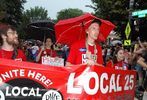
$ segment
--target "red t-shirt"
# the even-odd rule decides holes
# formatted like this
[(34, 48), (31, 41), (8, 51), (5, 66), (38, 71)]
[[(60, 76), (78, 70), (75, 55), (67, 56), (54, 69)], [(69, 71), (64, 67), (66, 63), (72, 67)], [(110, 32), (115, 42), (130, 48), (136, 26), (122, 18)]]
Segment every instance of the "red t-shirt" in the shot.
[[(85, 40), (80, 40), (82, 41), (78, 41), (71, 46), (69, 55), (68, 56), (67, 62), (70, 62), (72, 64), (81, 64), (86, 62), (86, 51)], [(99, 46), (101, 45), (96, 45), (97, 51), (97, 63), (99, 64), (103, 64), (102, 51), (101, 47)], [(89, 50), (90, 50), (93, 55), (94, 53), (94, 46), (89, 46)]]
[(114, 64), (114, 69), (127, 70), (128, 68), (128, 64), (127, 63), (123, 61), (120, 61)]
[[(49, 49), (44, 49), (46, 50), (42, 51), (41, 56), (39, 62), (40, 63), (42, 63), (42, 57), (46, 55), (49, 56), (54, 57), (58, 56), (57, 55), (56, 51)], [(39, 53), (41, 49), (40, 49), (38, 53)]]
[[(0, 58), (12, 59), (13, 51), (8, 51), (1, 49), (0, 50)], [(20, 61), (26, 61), (26, 56), (22, 50), (18, 49), (17, 51), (18, 53), (15, 59), (15, 60)]]
[(108, 68), (113, 68), (113, 64), (112, 60), (108, 60), (110, 61), (107, 61), (106, 66)]

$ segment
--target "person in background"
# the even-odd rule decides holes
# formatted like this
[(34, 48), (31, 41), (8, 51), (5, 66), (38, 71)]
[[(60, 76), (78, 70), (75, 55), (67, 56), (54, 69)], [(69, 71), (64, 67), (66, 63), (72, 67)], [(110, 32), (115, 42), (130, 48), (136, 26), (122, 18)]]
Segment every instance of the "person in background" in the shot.
[(27, 42), (26, 51), (27, 61), (32, 62), (33, 62), (32, 49), (31, 50), (32, 44), (33, 43), (29, 41)]
[[(143, 89), (147, 90), (147, 84), (146, 86), (147, 82), (147, 49), (143, 50), (141, 55), (137, 60), (137, 65), (139, 65), (143, 68), (142, 75), (144, 70), (146, 72), (143, 74), (146, 74), (142, 76), (140, 80), (140, 75), (139, 78), (139, 82), (138, 86), (139, 84), (139, 89), (143, 91), (145, 90)], [(143, 78), (143, 76), (144, 76), (144, 77)]]
[(137, 74), (138, 78), (137, 76), (138, 80), (137, 78), (138, 82), (138, 86), (139, 90), (144, 90), (142, 84), (143, 86), (144, 76), (144, 71), (145, 73), (144, 69), (147, 68), (146, 59), (145, 61), (146, 57), (142, 55), (145, 55), (147, 48), (147, 46), (145, 42), (143, 44), (140, 40), (140, 38), (137, 38), (138, 42), (135, 44), (133, 53), (132, 58), (132, 68), (136, 70), (137, 72)]
[(51, 38), (47, 38), (45, 42), (45, 44), (43, 44), (43, 47), (42, 45), (38, 52), (36, 59), (36, 62), (41, 63), (42, 63), (42, 57), (46, 56), (55, 57), (57, 56), (56, 51), (53, 50), (52, 46), (53, 44)]
[(99, 66), (103, 66), (102, 49), (100, 45), (98, 44), (96, 40), (97, 40), (99, 33), (101, 22), (100, 20), (94, 19), (91, 23), (91, 24), (85, 31), (87, 32), (84, 34), (87, 34), (87, 38), (82, 40), (78, 41), (71, 46), (69, 54), (67, 59), (66, 66), (81, 65), (86, 65), (91, 66), (95, 65)]
[(32, 47), (31, 48), (31, 52), (33, 60), (34, 62), (36, 60), (38, 49), (39, 51), (39, 48), (37, 44), (38, 43), (34, 43)]
[(106, 64), (106, 62), (107, 58), (106, 60), (107, 54), (107, 46), (104, 44), (102, 47), (102, 55), (104, 63), (105, 66)]
[(2, 41), (1, 42), (2, 46), (1, 44), (0, 53), (0, 58), (13, 59), (19, 61), (26, 61), (26, 57), (23, 51), (19, 49), (17, 49), (18, 44), (19, 46), (18, 35), (16, 29), (12, 26), (8, 24), (0, 23), (0, 37)]
[(137, 61), (138, 64), (142, 66), (142, 67), (147, 69), (147, 48), (145, 51), (144, 49), (140, 57)]
[(57, 55), (59, 58), (63, 58), (63, 45), (59, 43), (58, 43), (54, 45), (53, 46), (54, 50), (56, 51)]
[(114, 52), (113, 61), (113, 68), (117, 70), (128, 70), (128, 63), (125, 62), (125, 60), (124, 49), (120, 48), (116, 49), (116, 51)]

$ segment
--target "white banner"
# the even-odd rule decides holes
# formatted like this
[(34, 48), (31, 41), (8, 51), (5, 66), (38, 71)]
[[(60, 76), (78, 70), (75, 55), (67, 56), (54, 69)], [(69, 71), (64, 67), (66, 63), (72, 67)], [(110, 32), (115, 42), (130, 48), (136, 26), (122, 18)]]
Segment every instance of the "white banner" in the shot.
[(43, 56), (42, 59), (42, 64), (46, 65), (57, 66), (64, 66), (64, 59), (62, 58), (57, 57)]

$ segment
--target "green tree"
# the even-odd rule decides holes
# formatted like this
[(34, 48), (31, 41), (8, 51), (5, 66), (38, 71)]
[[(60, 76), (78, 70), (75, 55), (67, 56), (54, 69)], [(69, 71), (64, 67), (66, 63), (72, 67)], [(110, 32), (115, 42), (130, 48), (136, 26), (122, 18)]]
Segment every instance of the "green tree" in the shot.
[(0, 5), (0, 20), (1, 20), (5, 17), (5, 13), (7, 12), (4, 12), (6, 7), (5, 2), (5, 0), (1, 0)]
[(26, 36), (25, 32), (24, 32), (28, 24), (33, 22), (43, 20), (47, 20), (51, 18), (48, 17), (48, 13), (46, 9), (45, 11), (45, 8), (40, 7), (36, 6), (37, 7), (31, 8), (23, 12), (23, 17), (22, 18), (23, 20), (21, 25), (19, 29), (20, 29), (21, 33), (20, 35), (21, 37), (25, 37)]
[(147, 9), (147, 1), (145, 0), (135, 0), (134, 10), (142, 10)]
[(0, 18), (1, 16), (0, 20), (1, 22), (5, 22), (13, 25), (17, 27), (18, 26), (19, 26), (22, 20), (22, 14), (24, 7), (23, 9), (23, 4), (27, 1), (25, 0), (1, 0), (0, 3)]
[(68, 9), (64, 9), (58, 12), (57, 15), (57, 20), (59, 20), (71, 18), (79, 16), (83, 14), (83, 11), (79, 9), (75, 8), (77, 9), (70, 8)]
[(25, 11), (23, 14), (23, 21), (27, 21), (32, 22), (39, 20), (45, 20), (50, 19), (48, 17), (48, 13), (46, 9), (45, 11), (45, 8), (40, 7), (36, 6), (35, 8), (30, 8), (30, 9)]
[(94, 5), (90, 5), (91, 8), (94, 9), (95, 13), (96, 16), (112, 21), (117, 26), (115, 31), (117, 31), (117, 33), (121, 34), (122, 37), (124, 34), (125, 27), (129, 17), (129, 0), (91, 0), (93, 4)]
[(120, 18), (122, 22), (123, 21), (127, 19), (128, 19), (129, 9), (128, 11), (129, 7), (129, 0), (91, 0), (93, 4), (94, 5), (92, 5), (95, 11), (95, 13), (96, 15), (101, 17), (105, 19), (108, 19), (112, 21), (120, 21)]

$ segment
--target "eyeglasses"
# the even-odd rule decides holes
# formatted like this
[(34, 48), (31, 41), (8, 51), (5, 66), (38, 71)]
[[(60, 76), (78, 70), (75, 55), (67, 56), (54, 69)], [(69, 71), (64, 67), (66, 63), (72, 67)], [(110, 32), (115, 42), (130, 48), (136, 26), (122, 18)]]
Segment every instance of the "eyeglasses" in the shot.
[(17, 34), (17, 32), (15, 31), (9, 31), (6, 33), (11, 34)]

